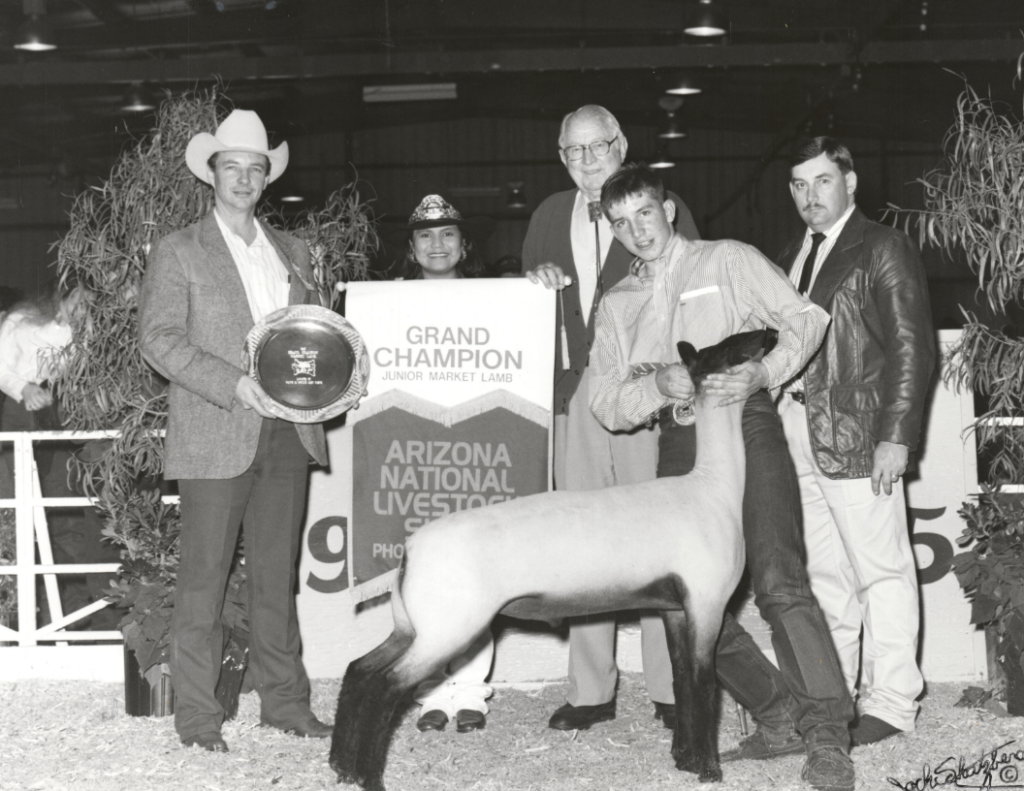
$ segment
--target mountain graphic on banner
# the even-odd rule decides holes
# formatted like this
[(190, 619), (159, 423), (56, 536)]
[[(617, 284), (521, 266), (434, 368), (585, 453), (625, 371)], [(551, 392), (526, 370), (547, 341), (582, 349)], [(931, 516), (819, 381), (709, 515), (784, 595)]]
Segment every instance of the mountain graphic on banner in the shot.
[(395, 389), (362, 405), (353, 426), (353, 501), (351, 535), (352, 564), (350, 569), (354, 600), (370, 599), (391, 589), (395, 570), (402, 560), (406, 538), (436, 518), (457, 511), (500, 504), (508, 500), (548, 490), (548, 411), (507, 391), (495, 391), (450, 409)]

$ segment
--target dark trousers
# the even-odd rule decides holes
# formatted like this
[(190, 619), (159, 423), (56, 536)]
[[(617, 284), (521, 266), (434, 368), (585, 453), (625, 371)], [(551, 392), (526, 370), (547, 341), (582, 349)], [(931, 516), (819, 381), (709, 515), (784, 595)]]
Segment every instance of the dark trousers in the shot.
[[(809, 748), (824, 744), (849, 746), (848, 726), (854, 710), (824, 616), (813, 596), (806, 571), (799, 488), (780, 420), (768, 393), (761, 391), (748, 398), (743, 415), (743, 430), (746, 454), (746, 481), (743, 508), (744, 535), (748, 566), (759, 612), (770, 625), (779, 670), (768, 659), (734, 617), (727, 613), (715, 656), (719, 681), (737, 701), (751, 712), (760, 727), (779, 733), (797, 728)], [(669, 418), (661, 421), (658, 478), (688, 473), (695, 464), (697, 426), (680, 427)]]
[(312, 716), (309, 706), (309, 683), (300, 655), (300, 641), (294, 595), (296, 568), (308, 474), (308, 455), (291, 423), (279, 420), (264, 420), (255, 459), (245, 473), (232, 479), (179, 480), (181, 507), (180, 561), (171, 630), (171, 672), (176, 695), (175, 724), (181, 739), (220, 728), (225, 713), (213, 694), (221, 667), (223, 638), (221, 615), (240, 524), (244, 532), (250, 638), (249, 670), (261, 700), (261, 722), (282, 728), (307, 725)]

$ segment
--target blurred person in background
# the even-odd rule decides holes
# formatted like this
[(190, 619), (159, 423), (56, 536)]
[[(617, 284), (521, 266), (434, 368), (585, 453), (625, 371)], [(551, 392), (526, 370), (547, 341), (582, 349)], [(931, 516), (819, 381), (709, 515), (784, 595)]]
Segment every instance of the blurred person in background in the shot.
[(509, 277), (517, 278), (522, 276), (522, 260), (517, 256), (511, 255), (507, 255), (500, 258), (492, 264), (489, 269), (488, 276), (500, 278)]

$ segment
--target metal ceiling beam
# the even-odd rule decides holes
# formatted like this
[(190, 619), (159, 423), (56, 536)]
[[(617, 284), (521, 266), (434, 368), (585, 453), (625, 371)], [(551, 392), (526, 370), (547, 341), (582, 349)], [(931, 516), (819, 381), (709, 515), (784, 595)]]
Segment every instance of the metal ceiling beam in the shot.
[(32, 86), (146, 82), (160, 84), (203, 81), (217, 75), (224, 80), (410, 76), (563, 71), (593, 71), (717, 67), (823, 66), (860, 63), (864, 65), (1014, 61), (1024, 52), (1024, 42), (1015, 39), (894, 42), (886, 41), (868, 43), (858, 52), (849, 44), (805, 44), (698, 46), (583, 49), (532, 49), (493, 51), (434, 52), (250, 58), (230, 56), (173, 60), (89, 61), (45, 61), (0, 66), (0, 85)]
[(78, 0), (79, 4), (91, 13), (97, 20), (103, 24), (111, 26), (118, 26), (129, 21), (126, 17), (112, 0)]

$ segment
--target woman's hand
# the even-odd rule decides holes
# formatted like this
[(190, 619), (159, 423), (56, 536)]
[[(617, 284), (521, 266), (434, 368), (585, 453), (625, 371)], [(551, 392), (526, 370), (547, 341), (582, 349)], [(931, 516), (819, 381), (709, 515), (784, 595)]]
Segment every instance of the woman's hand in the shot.
[(23, 388), (22, 393), (23, 402), (25, 407), (28, 411), (37, 411), (51, 405), (53, 401), (49, 391), (37, 385), (29, 383)]

